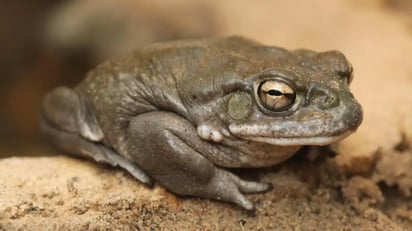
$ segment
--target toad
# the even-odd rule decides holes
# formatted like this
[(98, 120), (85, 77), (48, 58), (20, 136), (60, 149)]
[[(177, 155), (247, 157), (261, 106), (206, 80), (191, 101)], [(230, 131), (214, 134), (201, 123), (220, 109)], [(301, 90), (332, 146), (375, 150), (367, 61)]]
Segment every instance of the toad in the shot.
[(362, 119), (362, 109), (348, 88), (352, 78), (352, 67), (343, 54), (337, 51), (317, 52), (303, 49), (290, 51), (279, 47), (268, 46), (240, 37), (230, 37), (198, 40), (176, 41), (149, 45), (130, 54), (104, 63), (88, 73), (87, 77), (72, 89), (65, 87), (57, 87), (45, 96), (42, 106), (41, 119), (42, 129), (53, 144), (63, 151), (92, 159), (125, 169), (138, 180), (151, 185), (153, 180), (176, 194), (215, 199), (234, 203), (248, 210), (253, 209), (254, 205), (244, 194), (268, 191), (271, 186), (267, 183), (244, 180), (229, 171), (232, 168), (253, 168), (275, 165), (289, 158), (303, 145), (325, 145), (341, 140), (356, 130)]

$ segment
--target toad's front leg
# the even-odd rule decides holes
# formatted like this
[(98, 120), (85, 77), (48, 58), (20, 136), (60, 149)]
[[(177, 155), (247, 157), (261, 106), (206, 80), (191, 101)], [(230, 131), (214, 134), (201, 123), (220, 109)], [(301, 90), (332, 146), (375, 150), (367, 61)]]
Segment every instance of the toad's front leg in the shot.
[(197, 134), (196, 129), (191, 123), (182, 117), (173, 113), (165, 112), (150, 112), (133, 118), (128, 128), (128, 148), (129, 154), (140, 167), (148, 173), (154, 179), (169, 190), (177, 194), (203, 197), (235, 203), (248, 210), (253, 209), (253, 205), (242, 193), (262, 192), (266, 191), (270, 188), (270, 184), (255, 182), (245, 181), (226, 170), (217, 167), (205, 157), (208, 153), (215, 152), (219, 152), (212, 142), (202, 140)]

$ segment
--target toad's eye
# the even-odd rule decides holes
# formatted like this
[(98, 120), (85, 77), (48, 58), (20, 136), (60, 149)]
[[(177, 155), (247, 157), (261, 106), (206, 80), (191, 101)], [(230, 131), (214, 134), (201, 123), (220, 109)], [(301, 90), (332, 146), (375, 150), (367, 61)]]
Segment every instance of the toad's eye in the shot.
[(267, 109), (271, 111), (278, 112), (286, 110), (292, 106), (295, 101), (296, 97), (296, 93), (292, 87), (286, 83), (282, 81), (276, 80), (268, 80), (261, 83), (258, 89), (258, 95), (262, 105)]

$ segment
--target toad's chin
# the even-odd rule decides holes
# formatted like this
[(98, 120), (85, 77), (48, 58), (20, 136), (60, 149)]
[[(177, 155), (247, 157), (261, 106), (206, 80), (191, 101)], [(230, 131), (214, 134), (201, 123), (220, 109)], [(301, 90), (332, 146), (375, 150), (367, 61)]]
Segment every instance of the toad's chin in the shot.
[(338, 141), (345, 138), (346, 137), (353, 133), (355, 131), (347, 131), (338, 135), (330, 136), (325, 136), (303, 137), (294, 137), (282, 138), (278, 138), (259, 136), (252, 136), (244, 137), (240, 136), (241, 138), (258, 142), (266, 143), (274, 145), (283, 146), (288, 146), (311, 145), (317, 145), (321, 146), (330, 144)]

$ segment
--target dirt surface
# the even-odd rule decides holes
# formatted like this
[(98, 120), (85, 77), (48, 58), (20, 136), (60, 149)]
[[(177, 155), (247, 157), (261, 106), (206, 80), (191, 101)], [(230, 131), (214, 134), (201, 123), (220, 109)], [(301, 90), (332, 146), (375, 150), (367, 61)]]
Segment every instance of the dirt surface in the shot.
[[(333, 167), (333, 160), (325, 159), (312, 163), (301, 157), (295, 158), (285, 164), (275, 168), (255, 171), (253, 176), (272, 183), (275, 188), (269, 193), (248, 196), (256, 203), (256, 212), (247, 212), (234, 205), (212, 201), (190, 198), (178, 198), (157, 186), (152, 190), (137, 182), (129, 175), (123, 171), (85, 161), (63, 157), (33, 157), (31, 158), (8, 158), (0, 161), (0, 230), (154, 230), (402, 230), (402, 226), (396, 223), (378, 209), (371, 207), (360, 210), (353, 209), (339, 191), (341, 182)], [(372, 183), (358, 189), (362, 192), (375, 192), (376, 188)]]
[[(411, 8), (402, 6), (409, 1), (395, 0), (342, 0), (262, 1), (258, 3), (250, 1), (227, 0), (223, 1), (208, 1), (219, 26), (219, 36), (236, 34), (290, 49), (303, 47), (320, 51), (334, 49), (342, 51), (352, 63), (355, 73), (352, 90), (364, 109), (364, 121), (357, 132), (342, 142), (332, 146), (334, 156), (325, 155), (331, 151), (307, 149), (282, 165), (267, 169), (242, 171), (243, 176), (261, 179), (272, 183), (275, 187), (268, 193), (248, 196), (258, 205), (255, 213), (248, 213), (233, 205), (192, 198), (178, 198), (157, 187), (149, 189), (134, 180), (122, 170), (67, 157), (57, 157), (9, 158), (0, 160), (0, 230), (137, 230), (251, 230), (412, 230), (412, 60), (409, 56), (412, 52)], [(111, 53), (115, 47), (110, 45), (108, 51), (98, 50), (102, 54)], [(26, 155), (33, 155), (33, 151), (25, 150)], [(17, 107), (10, 103), (10, 111)], [(11, 152), (4, 148), (6, 155)]]

